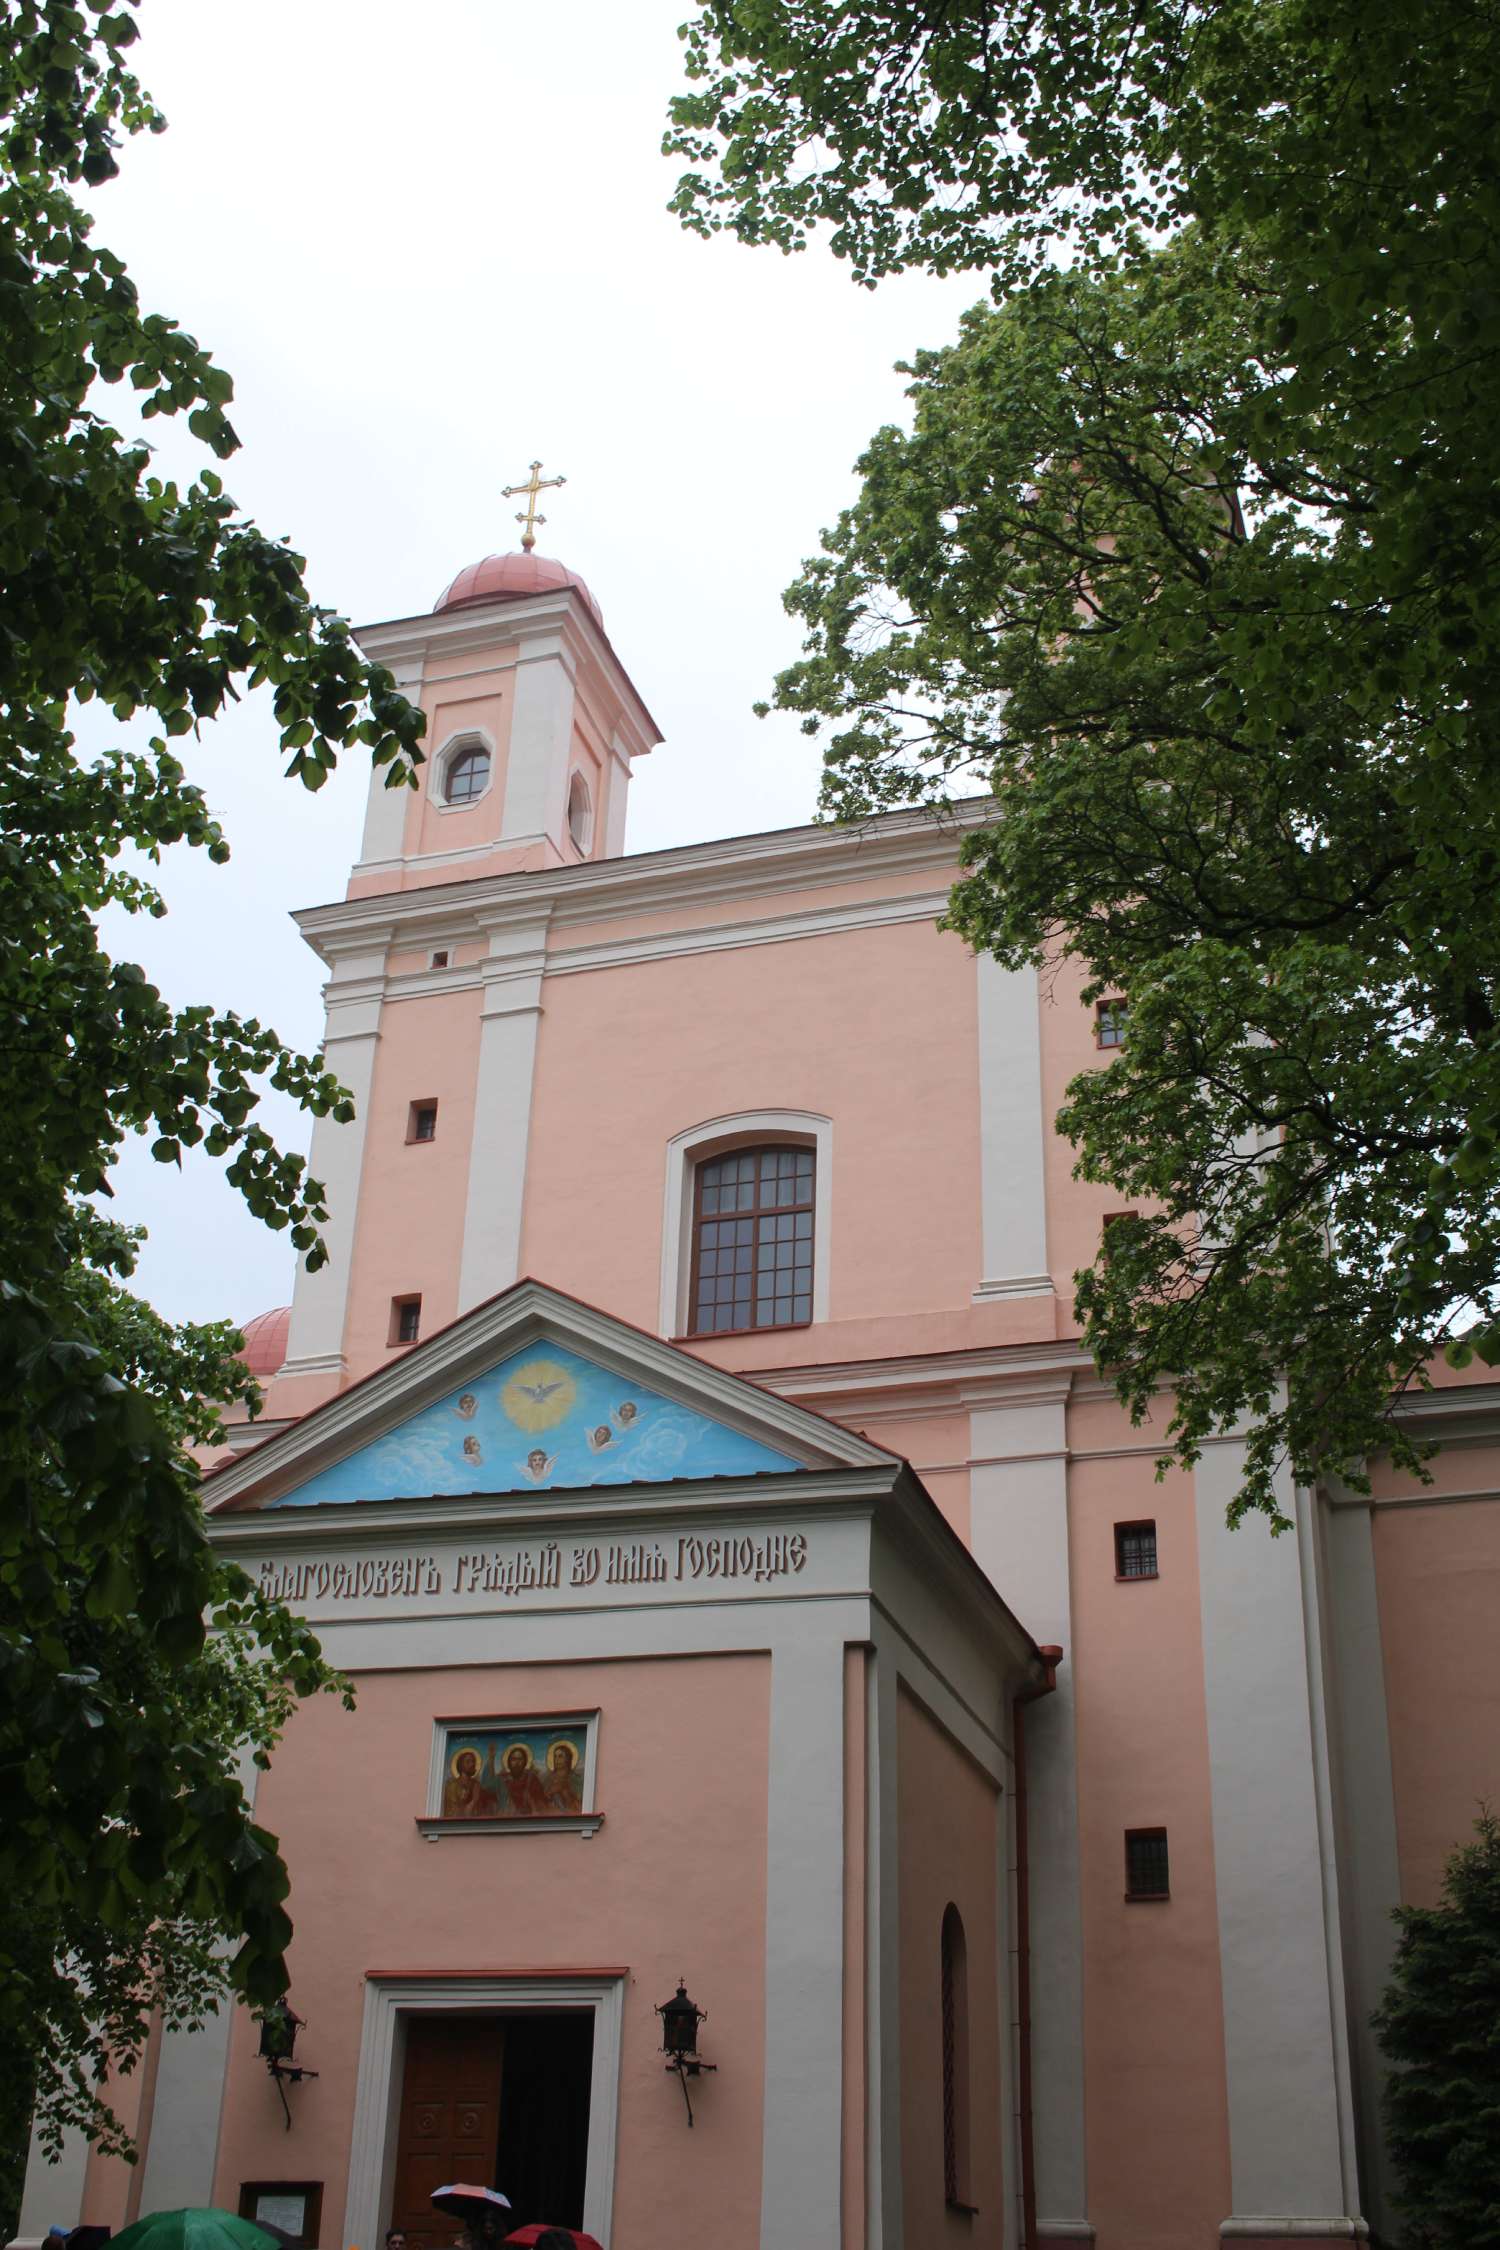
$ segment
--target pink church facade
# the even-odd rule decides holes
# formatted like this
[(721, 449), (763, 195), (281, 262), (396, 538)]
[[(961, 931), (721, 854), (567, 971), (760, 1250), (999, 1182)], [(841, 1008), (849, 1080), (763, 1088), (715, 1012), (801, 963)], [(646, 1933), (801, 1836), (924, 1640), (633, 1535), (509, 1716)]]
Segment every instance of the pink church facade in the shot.
[[(630, 766), (658, 737), (584, 584), (560, 565), (517, 555), (463, 572), (432, 615), (367, 628), (360, 641), (429, 713), (422, 790), (373, 792), (348, 896), (298, 917), (327, 968), (327, 1059), (356, 1097), (356, 1122), (316, 1127), (311, 1167), (330, 1189), (329, 1263), (299, 1280), (260, 1422), (234, 1440), (206, 1484), (214, 1538), (306, 1611), (359, 1696), (300, 1713), (255, 1799), (291, 1866), (300, 2085), (278, 2086), (243, 2013), (158, 2042), (139, 2085), (140, 2167), (84, 2156), (32, 2177), (26, 2226), (200, 2202), (294, 2216), (309, 2250), (370, 2250), (393, 2223), (417, 2237), (433, 2168), (517, 2185), (517, 2219), (562, 2219), (620, 2250), (678, 2237), (728, 2249), (1206, 2250), (1219, 2240), (1400, 2239), (1378, 2127), (1379, 2064), (1367, 2026), (1391, 1953), (1390, 1908), (1435, 1897), (1443, 1863), (1500, 1777), (1500, 1387), (1456, 1381), (1411, 1407), (1445, 1446), (1429, 1489), (1377, 1472), (1374, 1496), (1286, 1490), (1295, 1536), (1223, 1528), (1241, 1449), (1226, 1439), (1166, 1483), (1078, 1345), (1070, 1292), (1111, 1211), (1049, 1125), (1069, 1079), (1111, 1057), (1075, 986), (1002, 970), (935, 926), (956, 866), (954, 826), (896, 814), (854, 833), (815, 826), (633, 857), (623, 851)], [(666, 2072), (657, 2011), (680, 1981), (703, 2009), (701, 2075)]]

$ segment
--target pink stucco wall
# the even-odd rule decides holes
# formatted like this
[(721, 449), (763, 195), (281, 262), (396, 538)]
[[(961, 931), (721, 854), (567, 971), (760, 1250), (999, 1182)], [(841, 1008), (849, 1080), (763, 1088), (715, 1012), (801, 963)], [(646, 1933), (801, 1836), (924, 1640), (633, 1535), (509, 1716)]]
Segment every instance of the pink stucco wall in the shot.
[(702, 1120), (751, 1109), (794, 1108), (830, 1116), (835, 1133), (831, 1322), (909, 1319), (965, 1300), (976, 1279), (979, 1166), (973, 966), (960, 945), (924, 924), (906, 924), (773, 945), (690, 955), (549, 980), (539, 1034), (521, 1268), (644, 1326), (654, 1327), (658, 1311), (665, 1158), (668, 1140)]
[[(1106, 2250), (1203, 2250), (1231, 2205), (1223, 2028), (1194, 1503), (1184, 1476), (1156, 1485), (1150, 1456), (1074, 1459), (1069, 1504), (1084, 1954), (1084, 2024), (1089, 2212)], [(1163, 1901), (1125, 1901), (1124, 1832), (1158, 1825), (1169, 1831), (1171, 1897)], [(1113, 1526), (1140, 1519), (1156, 1520), (1160, 1575), (1153, 1581), (1116, 1582)], [(1099, 1419), (1118, 1411), (1102, 1403), (1069, 1416), (1074, 1446), (1105, 1442)]]
[[(999, 2250), (1004, 2230), (1002, 2031), (999, 2021), (999, 1798), (994, 1783), (905, 1692), (898, 1698), (897, 1747), (898, 1764), (901, 2102), (901, 2156), (905, 2243), (913, 2250), (965, 2245), (967, 2250)], [(962, 1918), (967, 1950), (971, 2107), (970, 2194), (974, 2215), (947, 2208), (944, 2192), (941, 1941), (944, 1912), (951, 1901)]]
[[(396, 1296), (422, 1295), (422, 1335), (429, 1336), (456, 1316), (478, 1061), (480, 994), (472, 988), (385, 1007), (368, 1108), (361, 1186), (362, 1211), (379, 1216), (357, 1229), (351, 1269), (345, 1349), (351, 1381), (388, 1361), (390, 1302)], [(438, 1103), (437, 1136), (429, 1143), (407, 1142), (408, 1118), (412, 1102), (435, 1099)]]
[[(1498, 1497), (1375, 1507), (1373, 1538), (1386, 1690), (1402, 1896), (1413, 1904), (1436, 1903), (1445, 1862), (1455, 1847), (1468, 1840), (1480, 1803), (1500, 1804), (1500, 1503)], [(1434, 1463), (1440, 1488), (1482, 1490), (1500, 1486), (1493, 1449), (1452, 1451)]]
[[(339, 2250), (366, 1978), (369, 1972), (494, 1974), (626, 1966), (614, 2239), (623, 2246), (653, 2241), (666, 2178), (682, 2237), (744, 2250), (758, 2244), (764, 2029), (765, 1829), (770, 1665), (761, 1656), (365, 1673), (352, 1717), (328, 1698), (302, 1708), (261, 1787), (256, 1817), (277, 1835), (294, 1876), (290, 1995), (307, 2025), (298, 2049), (322, 2074), (294, 2093), (296, 2125), (289, 2143), (275, 2093), (255, 2055), (256, 2027), (241, 2013), (234, 2024), (214, 2200), (234, 2209), (243, 2179), (322, 2175), (325, 2181), (324, 2250)], [(576, 1710), (601, 1708), (597, 1805), (606, 1818), (598, 1835), (473, 1835), (423, 1841), (413, 1821), (424, 1809), (434, 1717)], [(654, 2009), (685, 1972), (731, 2037), (719, 2075), (703, 2082), (695, 2131), (684, 2131), (679, 2090), (663, 2074)]]

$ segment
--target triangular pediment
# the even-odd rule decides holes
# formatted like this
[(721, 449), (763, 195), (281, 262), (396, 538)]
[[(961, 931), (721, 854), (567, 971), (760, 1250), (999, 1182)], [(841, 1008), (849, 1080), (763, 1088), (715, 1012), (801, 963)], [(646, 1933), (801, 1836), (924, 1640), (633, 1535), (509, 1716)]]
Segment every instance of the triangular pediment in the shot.
[(892, 1462), (893, 1456), (847, 1430), (544, 1286), (523, 1281), (206, 1480), (209, 1507), (277, 1508), (574, 1491), (597, 1487), (743, 1479)]

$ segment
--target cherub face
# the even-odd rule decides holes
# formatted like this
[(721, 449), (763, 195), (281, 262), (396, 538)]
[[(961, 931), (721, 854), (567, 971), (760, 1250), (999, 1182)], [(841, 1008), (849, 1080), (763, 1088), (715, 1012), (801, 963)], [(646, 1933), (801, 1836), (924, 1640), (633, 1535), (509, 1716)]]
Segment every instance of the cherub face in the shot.
[(595, 1428), (593, 1434), (596, 1445), (605, 1446), (612, 1441), (612, 1432), (607, 1424), (601, 1424)]
[(460, 1396), (456, 1405), (456, 1411), (464, 1420), (472, 1419), (477, 1410), (478, 1401), (475, 1395), (471, 1393), (465, 1393)]
[(482, 1458), (479, 1442), (474, 1436), (470, 1435), (464, 1439), (462, 1448), (464, 1456), (468, 1461), (477, 1462)]
[(528, 1468), (535, 1474), (540, 1475), (545, 1471), (548, 1463), (548, 1457), (543, 1449), (538, 1448), (532, 1450), (527, 1457)]
[(627, 1425), (635, 1420), (639, 1410), (635, 1403), (626, 1401), (617, 1410), (618, 1420), (623, 1425)]

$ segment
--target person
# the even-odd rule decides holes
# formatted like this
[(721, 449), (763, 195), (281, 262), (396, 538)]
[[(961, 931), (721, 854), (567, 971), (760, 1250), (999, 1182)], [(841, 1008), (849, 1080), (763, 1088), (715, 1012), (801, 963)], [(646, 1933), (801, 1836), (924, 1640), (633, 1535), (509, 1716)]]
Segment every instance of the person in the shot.
[(566, 1739), (552, 1743), (549, 1750), (547, 1770), (541, 1784), (549, 1811), (562, 1814), (576, 1814), (582, 1811), (582, 1799), (574, 1745)]
[(498, 1809), (495, 1794), (480, 1780), (481, 1762), (479, 1754), (473, 1748), (464, 1748), (454, 1758), (443, 1791), (443, 1816), (447, 1818), (479, 1818), (493, 1816)]
[(407, 2250), (407, 2237), (405, 2231), (397, 2226), (386, 2230), (384, 2240), (385, 2250)]
[(529, 1750), (523, 1743), (513, 1743), (505, 1754), (499, 1779), (505, 1796), (501, 1809), (516, 1817), (548, 1812), (550, 1808)]

